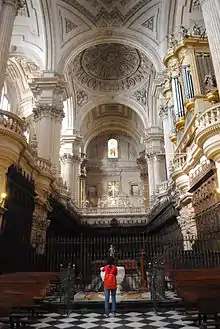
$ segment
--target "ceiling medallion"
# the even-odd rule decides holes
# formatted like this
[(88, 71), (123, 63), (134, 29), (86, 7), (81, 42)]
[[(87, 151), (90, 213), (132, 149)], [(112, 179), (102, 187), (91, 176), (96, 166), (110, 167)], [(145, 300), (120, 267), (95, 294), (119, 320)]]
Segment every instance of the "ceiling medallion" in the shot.
[(87, 49), (79, 54), (74, 60), (71, 65), (71, 70), (73, 74), (73, 78), (80, 84), (90, 89), (100, 91), (123, 91), (130, 90), (131, 88), (135, 88), (141, 83), (145, 81), (149, 74), (152, 66), (149, 60), (135, 48), (119, 44), (111, 43), (101, 44)]

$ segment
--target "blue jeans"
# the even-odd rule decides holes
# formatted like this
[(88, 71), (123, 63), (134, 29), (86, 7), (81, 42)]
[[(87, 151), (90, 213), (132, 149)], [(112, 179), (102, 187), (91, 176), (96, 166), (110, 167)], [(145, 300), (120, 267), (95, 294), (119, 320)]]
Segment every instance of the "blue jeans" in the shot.
[(105, 303), (105, 312), (107, 316), (109, 313), (109, 304), (110, 294), (111, 292), (112, 306), (112, 312), (114, 313), (116, 310), (116, 289), (110, 290), (106, 290), (104, 287)]

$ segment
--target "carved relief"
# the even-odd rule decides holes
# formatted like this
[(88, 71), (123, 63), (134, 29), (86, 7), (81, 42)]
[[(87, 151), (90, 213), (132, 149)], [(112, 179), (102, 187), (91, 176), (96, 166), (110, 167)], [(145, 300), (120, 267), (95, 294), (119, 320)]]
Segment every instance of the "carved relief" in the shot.
[(196, 235), (196, 228), (195, 215), (195, 211), (193, 206), (192, 203), (189, 203), (189, 204), (181, 209), (180, 210), (180, 216), (178, 216), (178, 222), (181, 228), (181, 229), (183, 236), (192, 235)]
[[(40, 77), (41, 74), (40, 69), (37, 64), (32, 61), (27, 59), (27, 58), (18, 56), (20, 57), (16, 57), (15, 59), (20, 65), (25, 76), (28, 80), (32, 79), (36, 77)], [(9, 58), (9, 62), (10, 64), (10, 60)]]
[(65, 32), (68, 33), (72, 31), (73, 29), (77, 28), (77, 25), (75, 24), (70, 20), (66, 18), (65, 19)]
[(29, 11), (28, 8), (27, 2), (28, 1), (24, 0), (21, 2), (21, 6), (18, 11), (17, 15), (20, 16), (26, 17), (30, 17)]
[(145, 21), (142, 25), (146, 28), (147, 28), (152, 31), (154, 30), (154, 17), (151, 17)]
[(87, 103), (88, 99), (88, 96), (84, 90), (78, 90), (76, 94), (76, 97), (77, 105), (81, 107), (82, 106)]
[(50, 220), (48, 218), (48, 213), (52, 210), (50, 206), (48, 201), (45, 201), (45, 202), (38, 197), (36, 197), (35, 202), (35, 208), (32, 221), (31, 234), (31, 244), (35, 249), (36, 247), (36, 252), (39, 254), (44, 254), (45, 251), (46, 239), (47, 230), (50, 224)]
[(147, 57), (134, 48), (123, 45), (110, 43), (112, 44), (103, 44), (92, 47), (80, 53), (73, 61), (70, 66), (70, 70), (73, 75), (73, 77), (77, 82), (86, 87), (95, 91), (125, 91), (135, 87), (142, 82), (146, 81), (150, 73), (152, 65), (151, 64)]
[(146, 88), (142, 88), (144, 89), (139, 90), (134, 93), (134, 97), (137, 101), (139, 103), (144, 106), (146, 105), (147, 96), (146, 93)]
[(217, 181), (216, 174), (214, 174), (209, 178), (202, 184), (200, 186), (194, 193), (193, 196), (193, 205), (197, 214), (198, 214), (209, 209), (217, 204), (220, 200), (220, 198), (216, 191), (217, 187)]

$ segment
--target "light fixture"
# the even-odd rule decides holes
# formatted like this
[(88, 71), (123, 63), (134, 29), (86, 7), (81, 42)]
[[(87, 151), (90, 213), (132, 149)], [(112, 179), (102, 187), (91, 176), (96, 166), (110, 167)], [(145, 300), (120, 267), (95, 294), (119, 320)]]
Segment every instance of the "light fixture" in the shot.
[(4, 200), (7, 198), (7, 194), (4, 192), (2, 193), (1, 194), (1, 199)]
[(8, 210), (4, 207), (5, 200), (7, 197), (7, 193), (3, 192), (2, 194), (1, 192), (0, 198), (1, 196), (0, 203), (0, 230), (1, 232), (3, 228), (2, 225), (2, 221), (4, 213)]
[(4, 207), (4, 203), (6, 198), (7, 198), (7, 194), (4, 192), (2, 193), (1, 194), (1, 198), (0, 207)]

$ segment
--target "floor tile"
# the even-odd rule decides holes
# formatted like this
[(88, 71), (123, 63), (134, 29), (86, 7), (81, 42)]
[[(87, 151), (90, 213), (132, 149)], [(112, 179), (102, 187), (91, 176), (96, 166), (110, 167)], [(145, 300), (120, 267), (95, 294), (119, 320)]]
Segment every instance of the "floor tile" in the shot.
[(51, 329), (98, 329), (132, 329), (180, 329), (197, 329), (196, 325), (193, 325), (193, 323), (188, 321), (184, 321), (185, 316), (183, 312), (178, 312), (174, 310), (170, 310), (163, 312), (159, 312), (156, 314), (152, 309), (151, 311), (140, 313), (142, 312), (127, 312), (124, 314), (117, 313), (116, 317), (105, 318), (103, 310), (102, 314), (93, 312), (83, 313), (72, 312), (68, 315), (66, 315), (55, 313), (49, 313), (44, 316), (36, 322), (36, 324), (31, 325), (33, 329), (42, 329), (46, 328)]

